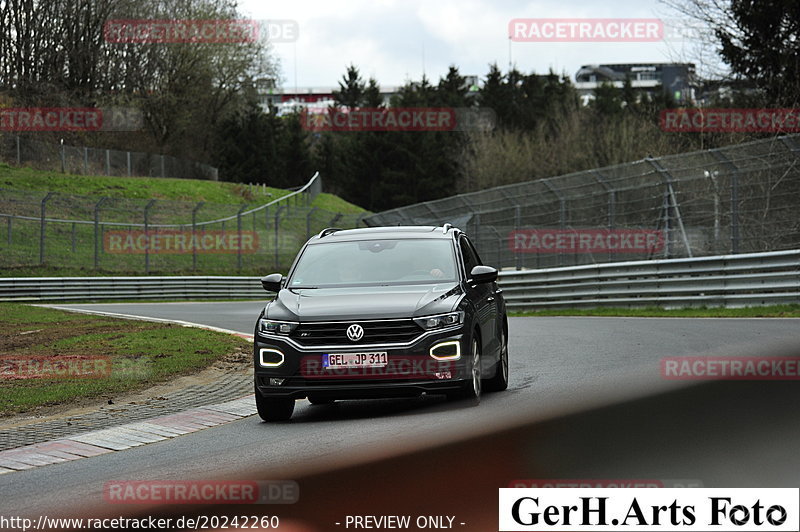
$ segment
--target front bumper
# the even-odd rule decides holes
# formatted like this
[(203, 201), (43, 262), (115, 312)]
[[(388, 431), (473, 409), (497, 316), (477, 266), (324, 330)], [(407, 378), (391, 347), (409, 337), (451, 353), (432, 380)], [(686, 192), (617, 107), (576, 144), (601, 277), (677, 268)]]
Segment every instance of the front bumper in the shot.
[[(347, 346), (320, 348), (302, 347), (284, 338), (257, 334), (254, 342), (255, 386), (263, 397), (300, 399), (312, 395), (316, 398), (327, 399), (356, 399), (417, 396), (424, 393), (445, 394), (458, 391), (471, 381), (465, 349), (467, 343), (462, 327), (427, 334), (408, 345), (391, 345)], [(365, 367), (341, 369), (331, 369), (324, 366), (325, 355), (332, 353), (371, 353), (386, 352), (389, 361), (385, 367)], [(431, 356), (431, 348), (447, 342), (459, 342), (460, 354), (459, 358), (438, 359)], [(281, 359), (275, 352), (282, 354), (282, 362), (276, 366), (265, 367), (261, 365), (261, 350), (267, 350), (267, 359), (274, 362)]]

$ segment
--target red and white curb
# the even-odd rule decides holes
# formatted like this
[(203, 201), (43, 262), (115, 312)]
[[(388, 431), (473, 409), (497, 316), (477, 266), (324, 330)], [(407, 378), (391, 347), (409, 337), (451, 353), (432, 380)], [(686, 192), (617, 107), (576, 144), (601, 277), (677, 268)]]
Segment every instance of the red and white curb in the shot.
[(65, 438), (21, 447), (0, 452), (0, 474), (9, 473), (57, 463), (65, 462), (127, 449), (145, 444), (158, 442), (251, 416), (256, 413), (255, 398), (251, 395), (235, 400), (197, 408), (182, 412), (149, 419), (143, 422), (137, 422), (79, 434)]

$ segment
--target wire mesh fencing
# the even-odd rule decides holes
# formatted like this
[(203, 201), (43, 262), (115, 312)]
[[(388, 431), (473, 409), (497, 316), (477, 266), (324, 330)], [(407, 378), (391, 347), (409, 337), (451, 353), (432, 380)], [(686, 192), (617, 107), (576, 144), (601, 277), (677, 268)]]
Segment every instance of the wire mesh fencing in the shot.
[(366, 225), (410, 225), (451, 223), (469, 232), (485, 262), (504, 268), (540, 268), (617, 261), (800, 249), (800, 135), (791, 135), (715, 149), (656, 158), (489, 189), (395, 209), (366, 217)]
[(218, 180), (218, 169), (206, 164), (165, 155), (142, 152), (86, 147), (79, 147), (37, 140), (20, 135), (0, 134), (0, 159), (19, 166), (25, 165), (38, 169), (85, 175), (157, 177), (167, 177)]
[(313, 234), (333, 225), (344, 228), (357, 227), (366, 214), (338, 213), (312, 206), (313, 199), (321, 192), (321, 180), (316, 174), (305, 186), (287, 195), (263, 204), (224, 204), (150, 199), (104, 198), (0, 189), (0, 267), (43, 266), (112, 272), (165, 274), (197, 271), (218, 273), (244, 271), (253, 272), (286, 271), (304, 242)]

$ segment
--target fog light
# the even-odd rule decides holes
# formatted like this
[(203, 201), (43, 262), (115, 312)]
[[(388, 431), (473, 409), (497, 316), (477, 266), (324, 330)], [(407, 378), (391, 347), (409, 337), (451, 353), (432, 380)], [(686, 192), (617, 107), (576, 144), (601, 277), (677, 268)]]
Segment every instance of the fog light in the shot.
[(456, 360), (460, 358), (460, 342), (456, 340), (437, 343), (430, 350), (430, 356), (437, 360)]
[(285, 380), (286, 379), (280, 378), (270, 378), (269, 381), (269, 385), (272, 386), (278, 386), (282, 385)]
[(260, 365), (263, 367), (276, 367), (281, 365), (284, 361), (284, 356), (282, 352), (275, 349), (262, 348), (260, 351)]

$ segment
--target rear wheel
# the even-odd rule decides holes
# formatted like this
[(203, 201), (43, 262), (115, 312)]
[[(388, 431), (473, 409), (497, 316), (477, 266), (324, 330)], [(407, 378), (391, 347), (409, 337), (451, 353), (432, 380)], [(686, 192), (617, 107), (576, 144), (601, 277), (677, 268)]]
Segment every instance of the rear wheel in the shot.
[(276, 421), (286, 421), (290, 419), (294, 409), (295, 403), (295, 399), (279, 398), (266, 398), (262, 396), (256, 386), (255, 391), (255, 400), (258, 413), (262, 420), (269, 422)]
[(499, 359), (497, 363), (495, 376), (487, 380), (484, 387), (486, 391), (493, 392), (506, 390), (508, 386), (509, 371), (508, 352), (507, 338), (504, 330), (501, 335), (501, 351)]

